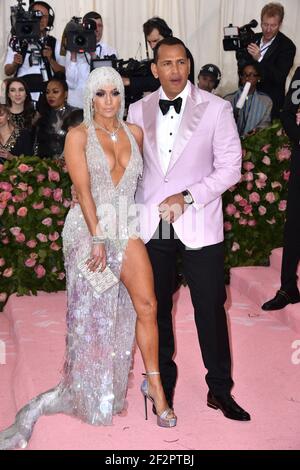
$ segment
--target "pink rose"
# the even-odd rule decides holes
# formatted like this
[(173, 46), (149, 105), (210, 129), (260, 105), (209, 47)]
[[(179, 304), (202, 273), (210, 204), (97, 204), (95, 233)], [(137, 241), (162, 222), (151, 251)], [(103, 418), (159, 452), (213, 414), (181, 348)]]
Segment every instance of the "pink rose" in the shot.
[(11, 268), (4, 269), (6, 270), (3, 273), (3, 277), (10, 278), (12, 276), (13, 272), (13, 268), (9, 267)]
[(9, 244), (9, 240), (6, 236), (6, 238), (2, 239), (2, 244), (7, 245)]
[(240, 217), (240, 211), (238, 211), (234, 214), (234, 218), (239, 219)]
[(260, 172), (258, 173), (257, 174), (258, 178), (260, 182), (266, 182), (268, 178), (267, 175), (263, 174), (265, 173)]
[(11, 193), (7, 191), (4, 191), (0, 193), (0, 200), (1, 202), (5, 202), (9, 201), (12, 197)]
[(267, 220), (267, 223), (271, 225), (275, 224), (276, 222), (275, 218), (274, 217), (270, 220)]
[(38, 233), (36, 236), (37, 239), (42, 242), (47, 242), (48, 240), (46, 235), (41, 233)]
[(248, 204), (244, 207), (243, 212), (243, 213), (247, 215), (251, 213), (253, 208), (252, 209), (252, 205)]
[(51, 208), (51, 212), (52, 214), (56, 214), (56, 215), (60, 213), (60, 208), (58, 206), (52, 205)]
[(253, 178), (253, 174), (252, 172), (248, 172), (244, 174), (244, 181), (250, 182), (253, 181), (254, 177)]
[(256, 179), (255, 184), (258, 189), (262, 189), (265, 188), (266, 184), (266, 183), (259, 180), (257, 180)]
[(30, 240), (25, 244), (30, 248), (35, 248), (37, 244), (38, 243), (34, 240)]
[(49, 237), (49, 240), (54, 242), (54, 241), (58, 240), (59, 236), (59, 233), (57, 232), (53, 232), (55, 233), (49, 234), (48, 239)]
[(45, 276), (46, 272), (45, 267), (44, 269), (43, 265), (37, 265), (34, 270), (35, 270), (36, 275), (38, 279), (39, 279)]
[(287, 202), (286, 200), (282, 200), (279, 202), (278, 209), (279, 207), (279, 211), (286, 211), (287, 206)]
[(25, 239), (26, 239), (24, 234), (22, 233), (18, 234), (16, 237), (16, 241), (19, 243), (24, 243)]
[(284, 181), (289, 181), (290, 173), (290, 171), (284, 171), (283, 173), (283, 177)]
[(247, 220), (241, 217), (239, 220), (239, 225), (240, 225), (244, 226), (247, 225)]
[(37, 182), (41, 182), (45, 179), (45, 175), (41, 174), (38, 174), (36, 180), (37, 178)]
[(248, 222), (248, 224), (251, 228), (252, 227), (256, 226), (256, 220), (252, 219), (251, 218)]
[(3, 267), (5, 264), (5, 259), (4, 258), (0, 258), (0, 267)]
[(71, 200), (65, 199), (64, 198), (63, 205), (65, 208), (69, 208), (71, 204)]
[(43, 188), (42, 191), (42, 195), (45, 197), (51, 197), (52, 193), (52, 192), (51, 188), (47, 187), (45, 188)]
[(30, 167), (27, 165), (22, 163), (22, 164), (19, 165), (18, 168), (21, 173), (25, 173), (29, 171), (30, 171)]
[(253, 187), (253, 183), (249, 182), (248, 182), (246, 186), (248, 191), (252, 191)]
[(0, 302), (3, 303), (6, 301), (7, 295), (5, 292), (1, 292), (3, 293), (0, 293)]
[(60, 176), (58, 172), (54, 171), (51, 169), (49, 169), (48, 172), (48, 180), (50, 181), (54, 181), (59, 182), (60, 180)]
[(16, 203), (23, 202), (27, 197), (27, 195), (24, 191), (23, 193), (17, 195), (12, 198), (13, 202)]
[(17, 178), (17, 175), (10, 175), (9, 180), (12, 181), (10, 182), (14, 184), (14, 182)]
[(17, 188), (22, 190), (23, 191), (27, 191), (28, 186), (27, 183), (21, 182), (20, 182), (17, 187)]
[(248, 202), (246, 199), (242, 198), (239, 202), (239, 206), (242, 207), (243, 207), (247, 206)]
[(240, 245), (236, 242), (234, 242), (232, 246), (232, 249), (230, 249), (234, 252), (238, 251), (240, 249)]
[(8, 211), (10, 215), (14, 214), (15, 212), (15, 207), (13, 205), (9, 205), (8, 207)]
[(232, 224), (229, 222), (227, 220), (224, 224), (224, 229), (226, 232), (231, 230), (232, 228)]
[(6, 182), (0, 182), (0, 189), (4, 190), (2, 191), (6, 191), (10, 192), (13, 188), (13, 187), (10, 183)]
[(0, 173), (2, 173), (4, 168), (4, 165), (2, 164), (0, 164)]
[(262, 152), (267, 153), (268, 153), (269, 150), (271, 146), (271, 144), (266, 144), (268, 145), (263, 146), (261, 149)]
[(52, 219), (50, 217), (46, 217), (48, 218), (43, 219), (41, 223), (46, 226), (49, 227), (52, 225)]
[(264, 158), (262, 160), (263, 163), (268, 166), (271, 164), (271, 160), (268, 156), (264, 156)]
[(243, 163), (243, 168), (248, 172), (252, 170), (253, 168), (254, 170), (255, 165), (251, 162), (248, 161)]
[(259, 206), (258, 211), (261, 216), (265, 215), (267, 211), (267, 209), (263, 206)]
[(32, 204), (33, 209), (38, 210), (40, 210), (44, 208), (44, 202), (39, 202), (41, 203), (36, 203)]
[(54, 251), (59, 251), (61, 248), (59, 245), (54, 242), (52, 242), (50, 246), (50, 248)]
[(28, 191), (28, 195), (29, 195), (33, 194), (34, 190), (33, 190), (32, 186), (28, 186), (27, 193)]
[(249, 195), (249, 201), (252, 203), (259, 203), (260, 199), (260, 195), (256, 192), (254, 192)]
[(23, 206), (24, 207), (19, 208), (17, 212), (17, 215), (20, 217), (25, 217), (27, 214), (28, 210), (27, 208)]
[(56, 188), (53, 192), (53, 199), (58, 202), (62, 200), (63, 190), (60, 188)]
[(61, 220), (56, 222), (58, 226), (63, 226), (64, 224), (64, 220)]
[(59, 273), (57, 277), (58, 277), (59, 280), (63, 280), (65, 278), (65, 274), (66, 273), (62, 272), (60, 273)]
[(237, 210), (235, 205), (233, 204), (228, 204), (225, 210), (226, 214), (230, 216), (235, 214), (235, 213)]
[(275, 196), (273, 192), (268, 192), (265, 197), (265, 200), (271, 204), (275, 202), (276, 199)]
[(10, 230), (11, 234), (15, 236), (19, 235), (21, 231), (21, 228), (19, 227), (11, 227)]
[(235, 202), (238, 202), (242, 200), (243, 199), (241, 195), (239, 194), (235, 195), (234, 198)]
[(274, 189), (279, 188), (281, 191), (282, 187), (281, 183), (280, 183), (276, 181), (274, 182), (272, 182), (271, 185), (272, 189)]
[(291, 151), (287, 147), (283, 147), (277, 151), (277, 158), (280, 162), (285, 160), (289, 160), (291, 155)]
[(35, 266), (36, 264), (36, 260), (32, 258), (28, 258), (25, 262), (26, 263), (24, 263), (26, 267), (31, 268)]
[(4, 208), (0, 207), (0, 216), (2, 216), (4, 212)]

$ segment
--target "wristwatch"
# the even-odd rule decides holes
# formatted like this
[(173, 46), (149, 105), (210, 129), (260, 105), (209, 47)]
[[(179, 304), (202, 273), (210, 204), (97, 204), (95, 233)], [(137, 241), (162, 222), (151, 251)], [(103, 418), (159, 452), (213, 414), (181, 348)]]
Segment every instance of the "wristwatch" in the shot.
[(182, 193), (185, 205), (186, 204), (193, 204), (194, 202), (194, 200), (191, 194), (188, 190), (184, 190), (183, 192), (182, 190)]

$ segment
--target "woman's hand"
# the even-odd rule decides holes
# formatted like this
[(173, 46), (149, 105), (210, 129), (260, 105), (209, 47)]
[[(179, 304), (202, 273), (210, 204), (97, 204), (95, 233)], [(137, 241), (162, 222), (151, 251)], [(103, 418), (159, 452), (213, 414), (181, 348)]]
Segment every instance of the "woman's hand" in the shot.
[(90, 271), (96, 271), (99, 267), (101, 264), (101, 271), (105, 270), (106, 264), (106, 255), (105, 244), (103, 243), (96, 243), (98, 244), (94, 244), (93, 243), (89, 260), (87, 264)]
[(11, 160), (15, 157), (7, 150), (3, 148), (0, 148), (0, 157), (10, 161)]

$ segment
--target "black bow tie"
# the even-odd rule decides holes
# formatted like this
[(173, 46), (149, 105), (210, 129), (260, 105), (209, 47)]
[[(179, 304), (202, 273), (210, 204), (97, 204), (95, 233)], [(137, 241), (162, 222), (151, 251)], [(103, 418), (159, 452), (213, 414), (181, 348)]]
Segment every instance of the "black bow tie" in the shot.
[(159, 105), (163, 115), (167, 114), (171, 106), (174, 106), (174, 108), (177, 114), (179, 114), (181, 109), (182, 103), (182, 98), (180, 97), (176, 98), (178, 99), (172, 100), (168, 100), (160, 99), (159, 101)]

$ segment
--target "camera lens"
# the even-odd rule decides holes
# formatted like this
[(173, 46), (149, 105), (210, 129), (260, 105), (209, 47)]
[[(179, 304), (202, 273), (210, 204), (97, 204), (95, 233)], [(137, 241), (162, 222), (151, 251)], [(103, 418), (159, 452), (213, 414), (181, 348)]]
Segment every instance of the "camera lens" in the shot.
[(78, 35), (77, 37), (76, 35), (75, 41), (74, 41), (77, 46), (82, 47), (86, 44), (86, 38), (84, 36), (80, 35)]
[(22, 34), (26, 35), (30, 35), (31, 34), (33, 30), (32, 26), (33, 25), (27, 24), (23, 26), (22, 30)]

